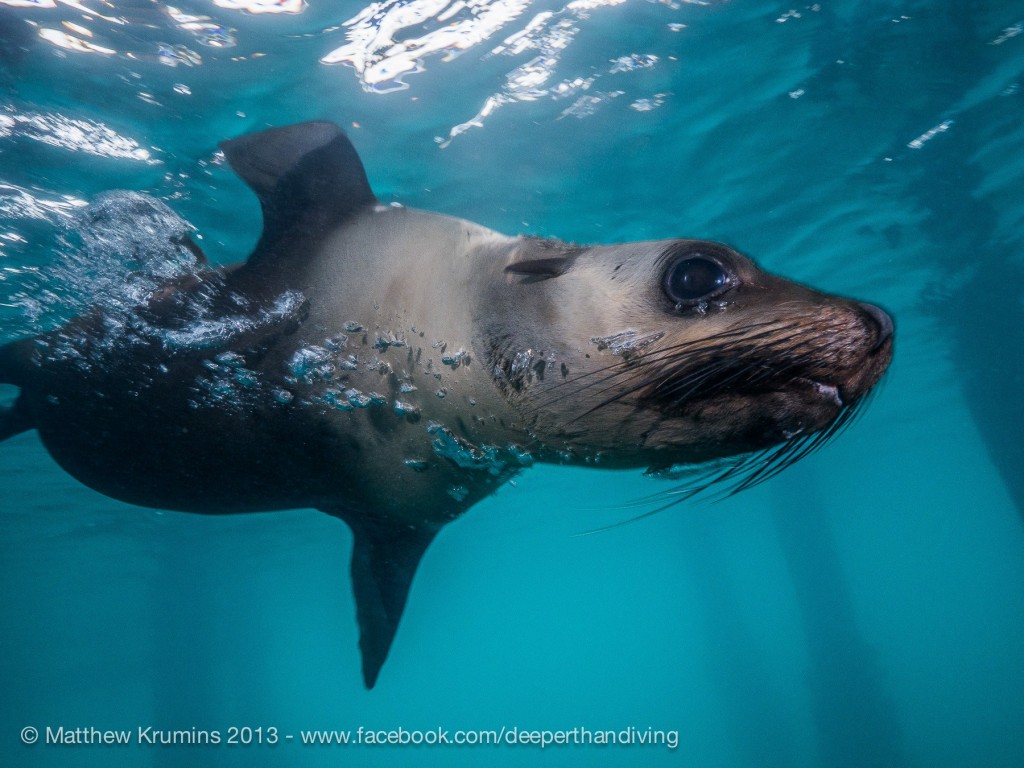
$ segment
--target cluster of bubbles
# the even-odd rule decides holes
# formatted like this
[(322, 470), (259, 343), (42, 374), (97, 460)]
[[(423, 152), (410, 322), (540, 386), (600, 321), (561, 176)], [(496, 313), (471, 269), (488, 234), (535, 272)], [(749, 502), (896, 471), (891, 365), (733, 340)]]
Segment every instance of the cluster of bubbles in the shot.
[(493, 476), (500, 476), (510, 469), (514, 471), (533, 465), (534, 458), (525, 448), (516, 444), (510, 444), (503, 448), (493, 445), (484, 445), (478, 446), (455, 434), (448, 427), (433, 421), (427, 425), (427, 433), (433, 436), (431, 447), (435, 455), (447, 460), (464, 469), (485, 472)]
[[(295, 350), (286, 364), (287, 374), (283, 381), (294, 389), (300, 388), (306, 391), (305, 399), (299, 402), (321, 404), (341, 412), (388, 405), (388, 398), (376, 391), (363, 391), (348, 384), (347, 373), (359, 369), (360, 363), (358, 355), (348, 352), (349, 337), (344, 334), (338, 334), (324, 341), (321, 345), (313, 344), (305, 345)], [(394, 334), (385, 334), (378, 338), (373, 347), (382, 352), (391, 346), (404, 346), (404, 341), (398, 340)], [(385, 375), (390, 372), (390, 366), (379, 358), (364, 362), (363, 369)], [(419, 410), (414, 406), (396, 401), (394, 408), (399, 415), (417, 415)], [(364, 331), (362, 324), (355, 321), (347, 321), (342, 327), (351, 334)], [(288, 402), (292, 402), (293, 393), (289, 393)]]
[(193, 407), (213, 404), (231, 409), (237, 409), (251, 404), (257, 399), (262, 383), (259, 373), (246, 367), (245, 356), (229, 350), (203, 362), (208, 373), (197, 379), (197, 399), (192, 401)]
[(492, 445), (477, 446), (456, 435), (448, 428), (436, 422), (431, 422), (426, 430), (435, 437), (430, 445), (436, 455), (452, 462), (461, 468), (474, 470), (485, 471), (494, 476), (501, 475), (508, 463), (501, 455), (501, 449)]
[(597, 346), (599, 350), (608, 350), (616, 355), (627, 356), (641, 352), (655, 343), (664, 336), (664, 332), (657, 332), (641, 336), (633, 329), (629, 329), (606, 337), (592, 337), (591, 342)]
[(134, 192), (114, 191), (100, 194), (88, 205), (76, 202), (60, 206), (54, 216), (50, 209), (39, 211), (52, 223), (61, 227), (57, 242), (59, 257), (53, 263), (34, 269), (30, 279), (22, 280), (15, 294), (7, 297), (7, 303), (20, 309), (34, 325), (36, 332), (58, 325), (96, 305), (113, 317), (126, 316), (155, 289), (172, 277), (197, 273), (201, 266), (192, 247), (192, 227), (157, 198)]

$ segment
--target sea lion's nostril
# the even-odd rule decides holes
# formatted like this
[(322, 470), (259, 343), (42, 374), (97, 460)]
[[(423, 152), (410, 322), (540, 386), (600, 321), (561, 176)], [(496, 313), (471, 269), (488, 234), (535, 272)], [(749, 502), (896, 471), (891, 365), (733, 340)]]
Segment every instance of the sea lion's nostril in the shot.
[(878, 336), (870, 352), (874, 352), (881, 348), (893, 335), (894, 331), (894, 325), (892, 319), (889, 314), (876, 305), (864, 302), (858, 302), (860, 307), (871, 319), (877, 325), (878, 331)]

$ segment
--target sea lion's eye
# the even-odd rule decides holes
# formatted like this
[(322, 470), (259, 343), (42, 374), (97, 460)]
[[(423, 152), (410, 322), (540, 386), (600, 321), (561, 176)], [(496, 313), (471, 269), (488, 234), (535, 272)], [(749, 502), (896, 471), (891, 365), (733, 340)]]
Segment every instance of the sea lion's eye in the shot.
[(729, 285), (729, 276), (723, 268), (713, 260), (700, 256), (696, 256), (677, 261), (670, 266), (664, 276), (664, 288), (669, 298), (674, 302), (687, 304), (710, 298), (719, 293)]

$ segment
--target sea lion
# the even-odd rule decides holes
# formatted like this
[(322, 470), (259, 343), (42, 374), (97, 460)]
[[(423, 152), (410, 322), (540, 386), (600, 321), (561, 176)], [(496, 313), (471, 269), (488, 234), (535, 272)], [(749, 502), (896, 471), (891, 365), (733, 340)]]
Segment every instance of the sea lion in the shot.
[(268, 130), (222, 143), (224, 157), (260, 199), (264, 222), (262, 237), (244, 265), (210, 268), (193, 242), (183, 243), (195, 256), (194, 267), (154, 285), (142, 298), (120, 309), (94, 308), (52, 332), (0, 346), (0, 380), (21, 388), (15, 403), (0, 415), (0, 439), (34, 427), (57, 463), (92, 489), (138, 505), (212, 515), (316, 507), (348, 523), (355, 536), (351, 563), (366, 687), (373, 687), (393, 639), (417, 565), (439, 530), (533, 461), (657, 469), (755, 453), (732, 478), (745, 485), (769, 475), (834, 433), (883, 374), (892, 355), (893, 324), (881, 308), (824, 294), (766, 273), (739, 252), (719, 243), (688, 239), (584, 247), (548, 239), (506, 236), (468, 221), (378, 203), (349, 138), (331, 122), (313, 122)]

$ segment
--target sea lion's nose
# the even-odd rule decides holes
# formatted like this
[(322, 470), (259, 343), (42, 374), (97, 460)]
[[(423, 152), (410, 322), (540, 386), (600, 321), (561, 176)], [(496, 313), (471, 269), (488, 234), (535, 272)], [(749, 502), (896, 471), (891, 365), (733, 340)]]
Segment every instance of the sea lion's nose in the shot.
[(894, 325), (892, 319), (889, 314), (877, 306), (869, 303), (859, 302), (859, 306), (871, 319), (877, 326), (878, 330), (878, 335), (874, 344), (871, 350), (872, 353), (878, 350), (893, 336), (894, 330)]

